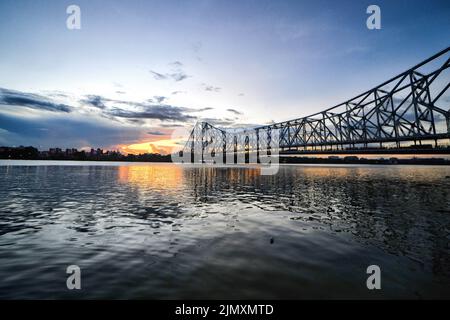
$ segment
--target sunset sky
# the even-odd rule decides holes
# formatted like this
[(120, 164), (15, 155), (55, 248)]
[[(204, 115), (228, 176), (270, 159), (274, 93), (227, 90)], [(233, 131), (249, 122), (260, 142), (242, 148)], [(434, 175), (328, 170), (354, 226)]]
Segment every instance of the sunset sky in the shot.
[[(450, 30), (450, 1), (270, 1), (182, 0), (140, 1), (94, 0), (84, 1), (0, 0), (0, 146), (32, 145), (41, 149), (62, 147), (119, 149), (123, 152), (168, 152), (177, 141), (170, 140), (172, 129), (192, 126), (196, 121), (206, 120), (222, 127), (251, 126), (305, 116), (341, 102), (371, 88), (448, 46)], [(366, 26), (366, 7), (372, 3), (381, 7), (382, 30), (369, 30)], [(81, 9), (81, 30), (66, 29), (66, 7), (76, 3)]]

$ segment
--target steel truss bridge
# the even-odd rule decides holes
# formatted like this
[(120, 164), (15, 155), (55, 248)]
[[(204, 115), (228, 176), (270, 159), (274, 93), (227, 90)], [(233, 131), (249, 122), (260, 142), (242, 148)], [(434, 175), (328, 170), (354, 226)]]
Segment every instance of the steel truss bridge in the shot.
[(263, 151), (283, 153), (303, 153), (324, 151), (357, 149), (361, 151), (376, 148), (383, 148), (387, 145), (399, 148), (407, 142), (421, 145), (424, 141), (438, 146), (438, 140), (450, 139), (450, 46), (410, 69), (388, 80), (374, 88), (335, 106), (309, 116), (282, 122), (251, 128), (238, 129), (220, 128), (208, 122), (198, 122), (194, 127), (181, 153), (201, 154), (201, 160), (206, 154), (211, 159), (228, 153), (259, 153)]

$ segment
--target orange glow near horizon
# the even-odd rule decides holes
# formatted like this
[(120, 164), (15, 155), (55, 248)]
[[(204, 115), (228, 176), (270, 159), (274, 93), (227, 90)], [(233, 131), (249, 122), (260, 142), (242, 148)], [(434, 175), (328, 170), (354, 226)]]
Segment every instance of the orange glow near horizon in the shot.
[(119, 145), (118, 147), (121, 152), (136, 155), (146, 153), (150, 153), (169, 154), (176, 151), (181, 147), (179, 143), (182, 142), (182, 139), (161, 139), (161, 140), (146, 142), (139, 142), (134, 144), (126, 145)]

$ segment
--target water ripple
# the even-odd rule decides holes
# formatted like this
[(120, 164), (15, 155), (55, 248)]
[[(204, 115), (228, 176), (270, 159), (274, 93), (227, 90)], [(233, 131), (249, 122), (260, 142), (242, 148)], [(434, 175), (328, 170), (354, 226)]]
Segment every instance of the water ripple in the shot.
[[(169, 164), (71, 165), (0, 165), (1, 188), (0, 199), (0, 298), (350, 298), (373, 297), (365, 287), (365, 268), (372, 263), (380, 264), (384, 272), (382, 296), (398, 298), (450, 297), (450, 178), (450, 167), (372, 166), (282, 166), (276, 176), (261, 176), (257, 168), (181, 167)], [(80, 265), (83, 273), (83, 290), (78, 293), (65, 289), (65, 268), (72, 264)]]

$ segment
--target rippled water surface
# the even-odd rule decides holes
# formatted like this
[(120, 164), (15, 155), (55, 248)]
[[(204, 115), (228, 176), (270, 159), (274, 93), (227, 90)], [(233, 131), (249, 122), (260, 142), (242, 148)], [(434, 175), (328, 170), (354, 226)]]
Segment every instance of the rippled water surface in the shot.
[[(0, 165), (0, 298), (242, 298), (450, 298), (450, 167), (415, 166), (317, 166), (289, 165), (281, 166), (278, 175), (261, 177), (258, 167), (183, 167), (170, 164), (4, 161)], [(66, 267), (74, 264), (81, 267), (82, 289), (70, 291), (66, 287)], [(373, 263), (381, 267), (381, 290), (371, 291), (366, 288), (366, 268)]]

